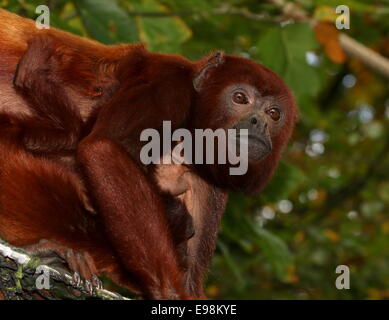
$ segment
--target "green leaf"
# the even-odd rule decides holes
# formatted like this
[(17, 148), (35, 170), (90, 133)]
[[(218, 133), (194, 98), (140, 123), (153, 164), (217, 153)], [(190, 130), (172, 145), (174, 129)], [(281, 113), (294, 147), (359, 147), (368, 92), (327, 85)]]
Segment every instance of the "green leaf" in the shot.
[(220, 250), (226, 262), (226, 263), (229, 268), (233, 273), (236, 278), (238, 286), (238, 287), (243, 288), (245, 285), (245, 280), (239, 268), (237, 263), (235, 262), (234, 257), (230, 254), (229, 249), (227, 245), (223, 243), (223, 241), (219, 239), (217, 242), (218, 247)]
[(132, 18), (122, 9), (117, 5), (116, 1), (96, 0), (79, 0), (73, 2), (78, 11), (87, 30), (93, 38), (104, 43), (109, 44), (124, 42), (135, 42), (138, 40), (136, 32), (136, 27)]
[(201, 13), (210, 12), (215, 6), (214, 1), (204, 0), (187, 0), (183, 1), (171, 0), (161, 0), (160, 2), (165, 4), (169, 6), (172, 10), (183, 12), (194, 12), (192, 13), (201, 12)]
[(375, 12), (378, 8), (377, 6), (370, 4), (363, 3), (362, 1), (354, 0), (344, 0), (340, 2), (337, 0), (316, 0), (316, 5), (319, 6), (319, 5), (336, 7), (340, 5), (344, 5), (348, 6), (351, 10), (366, 12)]
[[(51, 13), (50, 18), (51, 25), (56, 28), (70, 32), (74, 34), (82, 36), (82, 30), (79, 29), (74, 27), (65, 20), (64, 20), (56, 14), (55, 13)], [(78, 18), (73, 18), (76, 19)]]
[(262, 37), (257, 44), (261, 61), (265, 65), (280, 75), (291, 88), (298, 99), (306, 95), (314, 96), (320, 90), (320, 79), (316, 69), (306, 63), (306, 52), (316, 48), (318, 45), (314, 37), (313, 31), (307, 23), (293, 23), (281, 28), (273, 28)]
[(303, 171), (298, 168), (281, 161), (281, 162), (273, 178), (269, 184), (265, 189), (261, 196), (264, 202), (276, 202), (280, 200), (287, 199), (289, 195), (301, 185), (306, 180), (306, 176), (304, 175)]
[[(190, 38), (192, 34), (191, 29), (187, 26), (183, 20), (177, 17), (147, 17), (137, 16), (135, 19), (141, 41), (147, 44), (149, 49), (152, 51), (163, 52), (178, 52), (180, 44), (184, 42)], [(158, 12), (162, 13), (169, 12), (167, 8), (153, 0), (143, 0), (140, 2), (134, 2), (128, 5), (131, 10), (138, 12)]]
[(278, 237), (272, 233), (265, 229), (259, 226), (254, 222), (247, 217), (245, 217), (246, 222), (249, 226), (252, 232), (255, 236), (253, 240), (256, 244), (261, 250), (263, 255), (267, 259), (276, 275), (280, 280), (284, 281), (287, 279), (289, 267), (293, 266), (293, 257), (288, 248), (286, 244)]

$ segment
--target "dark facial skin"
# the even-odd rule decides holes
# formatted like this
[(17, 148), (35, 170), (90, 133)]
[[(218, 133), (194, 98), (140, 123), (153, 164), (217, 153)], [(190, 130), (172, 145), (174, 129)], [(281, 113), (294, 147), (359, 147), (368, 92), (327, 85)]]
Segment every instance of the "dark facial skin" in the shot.
[[(278, 131), (282, 126), (284, 118), (284, 113), (281, 106), (274, 97), (269, 96), (263, 97), (256, 88), (248, 84), (241, 83), (229, 86), (222, 92), (222, 99), (226, 106), (228, 116), (232, 119), (239, 119), (230, 124), (231, 128), (237, 129), (237, 134), (240, 139), (237, 140), (237, 146), (239, 149), (239, 140), (248, 142), (248, 153), (249, 161), (258, 162), (269, 154), (272, 150), (272, 143), (271, 139)], [(247, 139), (244, 135), (239, 136), (240, 129), (248, 129), (248, 135)]]

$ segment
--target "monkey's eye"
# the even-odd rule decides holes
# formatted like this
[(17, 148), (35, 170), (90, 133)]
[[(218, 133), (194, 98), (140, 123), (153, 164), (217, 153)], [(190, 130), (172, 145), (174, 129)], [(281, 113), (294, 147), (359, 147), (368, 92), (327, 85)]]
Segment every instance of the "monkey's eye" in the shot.
[(276, 108), (272, 107), (274, 108), (269, 109), (267, 112), (267, 113), (271, 118), (271, 119), (275, 121), (279, 121), (281, 117), (281, 113), (280, 109)]
[(237, 92), (235, 92), (232, 97), (233, 102), (239, 104), (248, 104), (249, 102), (248, 98), (247, 97), (243, 92), (239, 91)]

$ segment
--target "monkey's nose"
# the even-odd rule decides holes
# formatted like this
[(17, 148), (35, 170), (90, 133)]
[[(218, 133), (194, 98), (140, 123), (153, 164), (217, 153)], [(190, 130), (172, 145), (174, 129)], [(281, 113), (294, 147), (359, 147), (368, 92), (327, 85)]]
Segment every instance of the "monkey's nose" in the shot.
[(249, 126), (251, 127), (251, 130), (254, 130), (263, 135), (266, 134), (267, 129), (268, 125), (266, 121), (264, 121), (260, 118), (257, 117), (259, 116), (252, 116), (252, 117), (248, 119)]

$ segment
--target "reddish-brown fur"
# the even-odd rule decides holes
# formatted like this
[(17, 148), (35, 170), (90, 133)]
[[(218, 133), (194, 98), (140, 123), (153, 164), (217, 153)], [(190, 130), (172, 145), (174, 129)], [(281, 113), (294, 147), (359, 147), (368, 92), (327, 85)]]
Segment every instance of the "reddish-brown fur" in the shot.
[[(219, 223), (225, 208), (228, 190), (258, 191), (266, 184), (277, 165), (282, 148), (290, 137), (295, 119), (295, 106), (289, 90), (277, 76), (269, 70), (249, 60), (232, 56), (212, 55), (197, 62), (191, 62), (179, 56), (150, 53), (138, 45), (106, 46), (53, 29), (42, 31), (35, 29), (32, 22), (0, 10), (0, 90), (0, 131), (0, 236), (15, 245), (28, 245), (43, 239), (53, 240), (75, 250), (90, 253), (99, 272), (106, 272), (116, 280), (149, 298), (187, 298), (204, 296), (202, 282), (214, 249)], [(233, 177), (228, 174), (226, 166), (188, 166), (180, 165), (144, 166), (140, 161), (139, 156), (142, 145), (139, 140), (140, 132), (147, 128), (161, 129), (162, 120), (170, 120), (173, 128), (228, 128), (243, 116), (227, 117), (220, 102), (220, 94), (226, 86), (235, 83), (247, 83), (261, 90), (261, 94), (274, 96), (286, 106), (286, 120), (282, 130), (272, 137), (273, 152), (259, 163), (251, 163), (247, 175)], [(90, 202), (97, 214), (90, 215)], [(191, 220), (196, 235), (191, 238)]]

